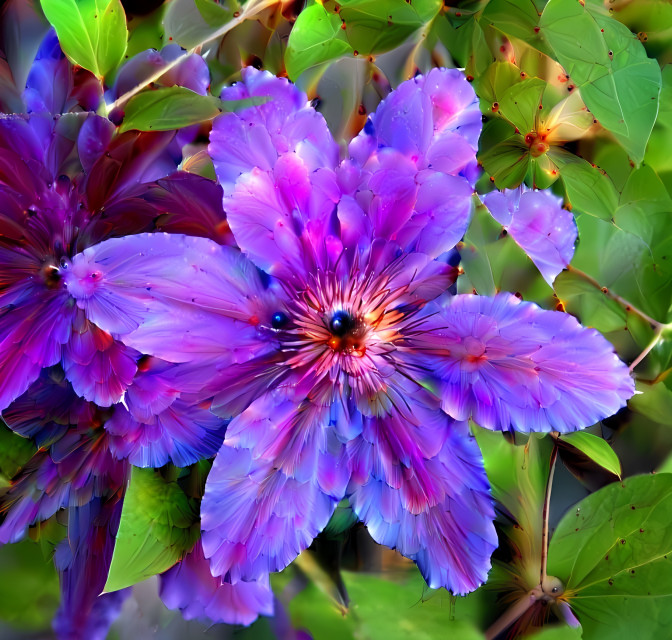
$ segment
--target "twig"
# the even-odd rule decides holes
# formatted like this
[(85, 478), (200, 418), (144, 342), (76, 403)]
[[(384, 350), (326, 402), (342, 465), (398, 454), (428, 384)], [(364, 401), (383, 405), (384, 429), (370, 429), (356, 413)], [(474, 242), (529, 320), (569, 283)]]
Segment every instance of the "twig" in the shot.
[(549, 526), (550, 504), (551, 492), (558, 449), (557, 440), (554, 440), (553, 448), (550, 459), (549, 473), (546, 486), (544, 504), (542, 514), (542, 525), (541, 556), (540, 585), (544, 585), (547, 575), (548, 540), (549, 534)]
[(603, 287), (598, 281), (588, 274), (570, 265), (566, 269), (584, 280), (603, 293), (607, 297), (623, 306), (625, 310), (633, 313), (649, 323), (652, 328), (657, 329), (665, 329), (667, 325), (656, 320), (620, 296), (610, 291), (607, 287)]
[(530, 607), (534, 605), (537, 600), (533, 590), (520, 598), (510, 607), (489, 627), (485, 633), (485, 640), (493, 640), (501, 633), (517, 621)]
[(147, 86), (158, 79), (170, 70), (180, 64), (201, 47), (211, 41), (224, 35), (243, 22), (271, 6), (276, 4), (277, 0), (251, 0), (239, 15), (228, 22), (192, 48), (154, 73), (137, 85), (122, 95), (109, 105), (106, 105), (106, 113), (108, 114), (113, 110), (121, 106)]
[(670, 325), (660, 325), (656, 330), (650, 342), (646, 346), (643, 350), (633, 361), (629, 367), (629, 371), (632, 372), (636, 367), (649, 353), (658, 343), (662, 339), (663, 333), (666, 328), (670, 328)]

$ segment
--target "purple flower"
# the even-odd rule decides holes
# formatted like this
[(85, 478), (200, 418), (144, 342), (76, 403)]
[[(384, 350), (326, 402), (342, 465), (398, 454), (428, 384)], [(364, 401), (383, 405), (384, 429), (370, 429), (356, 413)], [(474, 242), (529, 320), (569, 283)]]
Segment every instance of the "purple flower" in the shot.
[(70, 113), (55, 116), (48, 112), (78, 106), (69, 96), (74, 92), (71, 69), (52, 34), (46, 38), (29, 75), (25, 97), (31, 116), (0, 115), (0, 259), (4, 267), (0, 280), (0, 368), (0, 411), (25, 392), (43, 368), (60, 363), (77, 394), (104, 407), (119, 402), (134, 377), (139, 355), (93, 323), (66, 288), (66, 275), (73, 255), (106, 238), (162, 228), (224, 239), (220, 188), (206, 179), (176, 171), (181, 154), (173, 132), (150, 133), (130, 132), (115, 137), (113, 123), (92, 113)]
[(578, 233), (574, 218), (570, 211), (562, 208), (562, 199), (552, 194), (550, 190), (538, 191), (521, 187), (515, 190), (495, 191), (489, 193), (483, 198), (483, 202), (497, 221), (504, 226), (517, 244), (521, 246), (537, 267), (550, 286), (559, 273), (568, 266), (574, 254), (574, 246)]
[[(207, 482), (202, 507), (202, 546), (213, 576), (230, 585), (266, 581), (269, 572), (283, 569), (326, 525), (337, 503), (346, 496), (375, 539), (414, 559), (430, 585), (465, 594), (485, 581), (496, 541), (489, 487), (480, 452), (465, 421), (472, 417), (490, 429), (573, 431), (618, 411), (635, 389), (628, 372), (603, 337), (562, 313), (548, 311), (504, 293), (495, 298), (449, 295), (457, 271), (443, 258), (465, 230), (470, 216), (476, 141), (480, 128), (475, 95), (458, 70), (439, 70), (406, 82), (386, 99), (351, 146), (351, 158), (341, 161), (324, 121), (307, 103), (306, 96), (286, 81), (247, 68), (242, 83), (224, 91), (224, 98), (268, 96), (274, 99), (215, 120), (209, 148), (223, 189), (228, 220), (240, 250), (185, 236), (150, 234), (108, 240), (75, 256), (67, 285), (92, 322), (116, 334), (126, 345), (164, 359), (199, 367), (213, 413), (232, 420)], [(122, 313), (133, 320), (125, 326), (117, 320)]]

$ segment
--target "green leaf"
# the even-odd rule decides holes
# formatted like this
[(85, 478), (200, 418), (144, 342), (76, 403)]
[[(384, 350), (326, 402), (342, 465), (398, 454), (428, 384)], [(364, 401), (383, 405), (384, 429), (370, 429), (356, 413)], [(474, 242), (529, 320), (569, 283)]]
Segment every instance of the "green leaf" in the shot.
[(517, 549), (514, 565), (506, 567), (508, 572), (514, 571), (519, 574), (525, 589), (532, 589), (539, 581), (541, 556), (542, 514), (552, 446), (550, 438), (531, 433), (525, 445), (515, 445), (506, 440), (503, 434), (479, 428), (473, 431), (482, 453), (493, 496), (511, 515), (515, 524), (501, 524), (499, 528)]
[(328, 537), (340, 539), (347, 533), (358, 520), (352, 509), (348, 499), (343, 499), (337, 506), (331, 518), (322, 533)]
[(432, 640), (443, 637), (458, 640), (482, 640), (483, 636), (475, 627), (473, 621), (482, 620), (487, 616), (489, 602), (484, 601), (489, 595), (482, 589), (464, 598), (455, 598), (443, 590), (435, 591), (430, 599), (425, 597), (426, 585), (417, 568), (402, 565), (398, 570), (381, 575), (358, 572), (343, 571), (342, 576), (350, 598), (350, 609), (346, 613), (312, 581), (296, 596), (290, 601), (289, 610), (293, 625), (308, 630), (312, 636), (321, 640), (346, 640), (350, 639), (387, 640), (407, 637), (419, 640)]
[(0, 603), (0, 619), (22, 629), (34, 631), (44, 631), (48, 630), (59, 603), (60, 595), (58, 576), (52, 560), (44, 557), (39, 545), (27, 540), (17, 543), (0, 547)]
[(90, 71), (100, 78), (108, 76), (123, 60), (126, 49), (128, 36), (125, 13), (120, 0), (41, 0), (43, 11), (49, 22), (55, 29), (62, 49), (72, 62)]
[(637, 393), (629, 400), (628, 405), (632, 410), (660, 424), (669, 426), (670, 420), (672, 413), (672, 391), (663, 382), (659, 382), (652, 384), (639, 381), (637, 384)]
[(533, 0), (491, 0), (486, 6), (481, 16), (480, 20), (489, 24), (506, 35), (521, 39), (544, 53), (549, 53), (549, 48), (539, 34), (539, 14)]
[(583, 431), (579, 431), (571, 433), (560, 435), (560, 441), (569, 444), (583, 453), (600, 466), (620, 478), (621, 474), (621, 465), (618, 457), (611, 447), (604, 439), (590, 433)]
[(110, 592), (125, 588), (170, 568), (193, 547), (200, 533), (198, 499), (187, 497), (176, 481), (167, 481), (155, 470), (134, 467), (126, 494), (112, 560), (104, 592)]
[(659, 95), (662, 83), (660, 69), (656, 61), (648, 58), (641, 42), (623, 25), (600, 12), (601, 8), (585, 3), (550, 0), (544, 10), (540, 23), (541, 31), (572, 80), (579, 88), (587, 106), (602, 125), (614, 134), (638, 165), (643, 158), (647, 143), (658, 112)]
[(538, 116), (543, 94), (547, 83), (537, 78), (528, 78), (509, 87), (498, 96), (499, 108), (501, 115), (517, 128), (523, 135), (536, 129), (535, 122)]
[(164, 24), (166, 36), (186, 49), (191, 49), (209, 39), (218, 29), (231, 20), (235, 11), (239, 8), (238, 3), (232, 0), (225, 5), (220, 5), (211, 0), (171, 0), (165, 13)]
[(223, 102), (214, 96), (202, 96), (184, 87), (173, 86), (160, 88), (139, 93), (128, 102), (120, 132), (136, 129), (142, 131), (159, 131), (176, 129), (213, 119), (223, 111)]
[(307, 7), (300, 13), (291, 31), (285, 56), (285, 62), (289, 76), (293, 81), (304, 71), (313, 66), (346, 55), (366, 55), (384, 52), (397, 46), (414, 32), (431, 21), (441, 8), (440, 0), (414, 0), (411, 4), (394, 0), (340, 0), (337, 6), (335, 2), (316, 3)]
[(521, 184), (528, 170), (530, 163), (529, 148), (524, 144), (520, 135), (516, 134), (513, 128), (502, 120), (492, 120), (485, 124), (479, 143), (480, 152), (478, 159), (487, 173), (493, 178), (496, 186), (500, 189), (517, 187)]
[(130, 58), (141, 52), (151, 48), (159, 50), (163, 47), (165, 40), (163, 21), (167, 5), (162, 4), (147, 15), (135, 16), (128, 22), (129, 32), (127, 48), (125, 58)]
[(548, 557), (548, 572), (564, 582), (566, 597), (582, 622), (584, 639), (601, 638), (624, 640), (632, 638), (667, 638), (672, 609), (672, 529), (669, 525), (672, 512), (672, 474), (661, 474), (631, 477), (620, 483), (614, 483), (588, 496), (562, 518), (551, 540)]
[(4, 423), (0, 422), (0, 486), (7, 486), (9, 481), (32, 456), (36, 452), (36, 448), (31, 440), (18, 435), (6, 427)]
[(289, 76), (293, 81), (305, 70), (322, 62), (328, 61), (353, 52), (353, 48), (347, 40), (345, 32), (341, 27), (342, 23), (338, 15), (329, 11), (320, 4), (315, 4), (308, 7), (301, 12), (291, 31), (287, 49), (285, 55), (285, 62)]
[(417, 570), (407, 572), (403, 579), (393, 582), (387, 577), (348, 572), (343, 572), (344, 581), (351, 599), (351, 609), (359, 624), (357, 637), (373, 640), (388, 640), (399, 636), (399, 631), (403, 629), (403, 636), (417, 640), (432, 640), (443, 637), (464, 640), (482, 640), (483, 636), (469, 620), (457, 619), (452, 610), (459, 610), (463, 598), (452, 599), (448, 593), (441, 593), (426, 601), (422, 601), (424, 581)]
[(553, 147), (548, 153), (549, 158), (558, 166), (567, 194), (567, 198), (573, 209), (606, 220), (611, 220), (618, 205), (618, 193), (610, 178), (598, 168), (592, 165), (585, 160), (562, 149)]
[(605, 296), (601, 291), (570, 270), (561, 272), (554, 282), (554, 288), (559, 299), (572, 314), (578, 316), (584, 325), (595, 328), (604, 333), (625, 329), (627, 321), (625, 309), (615, 301)]

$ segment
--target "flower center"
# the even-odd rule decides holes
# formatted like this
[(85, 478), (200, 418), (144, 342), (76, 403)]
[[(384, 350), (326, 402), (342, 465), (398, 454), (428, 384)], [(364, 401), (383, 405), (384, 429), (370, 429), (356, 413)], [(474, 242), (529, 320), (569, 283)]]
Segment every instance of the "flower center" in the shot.
[(365, 352), (365, 346), (366, 326), (363, 320), (357, 318), (347, 311), (339, 310), (333, 313), (328, 322), (329, 331), (331, 335), (327, 343), (329, 347), (335, 351), (341, 352), (350, 355), (363, 356)]
[(343, 337), (350, 331), (354, 324), (354, 319), (347, 311), (336, 311), (332, 316), (329, 325), (331, 333), (337, 337)]

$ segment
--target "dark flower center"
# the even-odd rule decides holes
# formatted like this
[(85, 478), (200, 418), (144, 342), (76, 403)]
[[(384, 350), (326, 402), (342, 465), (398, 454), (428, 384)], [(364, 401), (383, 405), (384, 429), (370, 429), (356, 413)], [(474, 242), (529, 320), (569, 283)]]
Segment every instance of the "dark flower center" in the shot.
[(280, 311), (273, 314), (271, 320), (271, 324), (272, 328), (277, 330), (281, 329), (288, 323), (289, 319), (286, 313)]
[(62, 274), (59, 267), (51, 261), (47, 261), (41, 268), (41, 276), (47, 288), (52, 289), (57, 288), (61, 283)]
[(344, 337), (355, 325), (354, 319), (347, 311), (336, 311), (332, 316), (329, 323), (329, 328), (332, 334), (337, 337)]

